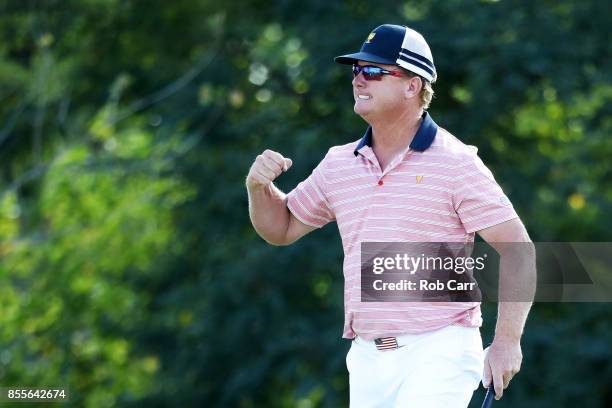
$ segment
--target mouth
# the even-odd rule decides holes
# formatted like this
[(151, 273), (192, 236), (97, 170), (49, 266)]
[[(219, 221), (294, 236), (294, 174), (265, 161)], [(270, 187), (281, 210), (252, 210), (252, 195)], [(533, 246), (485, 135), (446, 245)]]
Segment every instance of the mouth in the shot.
[(372, 98), (370, 97), (372, 96), (359, 94), (357, 95), (358, 99), (364, 100), (368, 100)]

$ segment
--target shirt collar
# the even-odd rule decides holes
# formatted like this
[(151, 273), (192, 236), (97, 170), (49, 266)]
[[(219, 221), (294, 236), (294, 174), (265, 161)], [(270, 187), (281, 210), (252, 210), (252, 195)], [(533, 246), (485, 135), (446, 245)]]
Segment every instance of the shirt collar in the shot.
[[(409, 147), (413, 150), (422, 152), (429, 148), (433, 142), (438, 129), (438, 125), (433, 120), (426, 110), (422, 116), (422, 121)], [(359, 153), (360, 149), (365, 146), (372, 147), (372, 129), (370, 125), (368, 127), (363, 137), (362, 137), (354, 151), (356, 157)]]

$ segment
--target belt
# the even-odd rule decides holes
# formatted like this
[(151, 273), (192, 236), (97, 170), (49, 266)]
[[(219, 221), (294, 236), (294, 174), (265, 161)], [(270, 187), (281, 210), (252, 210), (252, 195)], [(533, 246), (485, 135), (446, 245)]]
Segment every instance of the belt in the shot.
[(396, 348), (402, 347), (398, 345), (397, 338), (395, 337), (380, 337), (382, 338), (378, 338), (374, 339), (374, 343), (377, 349), (382, 351), (383, 350), (398, 349)]

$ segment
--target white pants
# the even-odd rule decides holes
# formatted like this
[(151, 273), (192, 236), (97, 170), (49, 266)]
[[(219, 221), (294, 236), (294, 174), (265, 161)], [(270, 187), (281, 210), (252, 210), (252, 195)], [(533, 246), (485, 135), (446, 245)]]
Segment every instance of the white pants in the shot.
[(350, 387), (350, 408), (405, 408), (463, 408), (467, 407), (474, 391), (480, 384), (484, 363), (484, 354), (479, 329), (460, 326), (449, 326), (442, 329), (427, 333), (401, 336), (397, 338), (399, 349), (381, 351), (377, 350), (373, 340), (368, 340), (358, 337), (353, 341), (346, 358)]

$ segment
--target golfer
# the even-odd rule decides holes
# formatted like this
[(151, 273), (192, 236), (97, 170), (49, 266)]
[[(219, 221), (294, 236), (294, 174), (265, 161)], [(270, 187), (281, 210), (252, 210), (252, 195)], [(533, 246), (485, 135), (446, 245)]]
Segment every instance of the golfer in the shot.
[(536, 282), (533, 257), (503, 261), (506, 249), (499, 242), (531, 242), (527, 232), (508, 199), (478, 155), (475, 147), (466, 145), (436, 123), (426, 110), (432, 100), (436, 71), (430, 48), (421, 34), (404, 26), (384, 24), (369, 33), (359, 52), (336, 57), (334, 61), (352, 67), (354, 111), (370, 125), (359, 140), (331, 148), (309, 177), (286, 196), (272, 182), (291, 167), (292, 161), (276, 151), (266, 150), (255, 159), (246, 179), (251, 222), (260, 236), (272, 245), (289, 245), (308, 233), (333, 221), (337, 223), (344, 251), (344, 298), (345, 316), (343, 337), (353, 340), (346, 359), (350, 386), (350, 407), (359, 407), (466, 407), (480, 382), (486, 387), (493, 381), (497, 400), (520, 368), (522, 359), (520, 340), (531, 302), (500, 302), (494, 340), (484, 352), (479, 330), (482, 320), (479, 302), (362, 302), (360, 295), (360, 250), (362, 242), (473, 242), (476, 232), (501, 253), (500, 288), (510, 289), (514, 282)]

